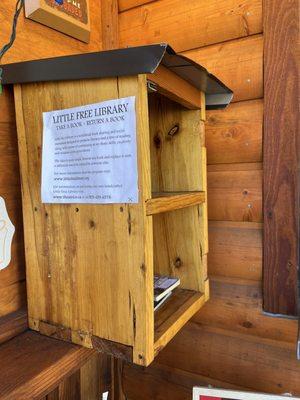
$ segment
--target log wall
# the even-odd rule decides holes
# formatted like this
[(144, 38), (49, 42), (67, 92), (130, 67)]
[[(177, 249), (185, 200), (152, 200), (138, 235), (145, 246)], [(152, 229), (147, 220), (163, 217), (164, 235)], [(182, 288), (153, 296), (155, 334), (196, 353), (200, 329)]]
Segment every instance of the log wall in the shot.
[(123, 397), (131, 400), (170, 399), (191, 399), (192, 385), (209, 384), (219, 387), (229, 387), (275, 393), (291, 392), (300, 395), (300, 366), (296, 359), (297, 321), (266, 316), (262, 309), (262, 239), (263, 235), (262, 188), (263, 159), (262, 154), (264, 97), (263, 88), (263, 45), (262, 0), (192, 0), (187, 3), (179, 0), (162, 0), (150, 1), (119, 0), (120, 16), (120, 41), (123, 46), (160, 42), (168, 42), (173, 48), (200, 63), (217, 76), (235, 92), (233, 102), (225, 111), (211, 111), (207, 113), (206, 134), (206, 143), (208, 151), (208, 186), (209, 246), (208, 269), (211, 285), (211, 300), (175, 338), (147, 370), (127, 365), (123, 365)]
[[(0, 97), (0, 194), (5, 200), (10, 217), (16, 229), (12, 247), (12, 259), (10, 265), (0, 272), (0, 343), (6, 341), (27, 329), (26, 316), (26, 293), (24, 247), (22, 217), (21, 190), (19, 172), (17, 138), (15, 122), (14, 101), (11, 87), (5, 87), (3, 93)], [(3, 59), (4, 63), (14, 62), (95, 51), (102, 49), (102, 31), (100, 3), (95, 0), (90, 0), (91, 12), (91, 25), (92, 29), (91, 42), (87, 45), (44, 26), (24, 18), (23, 14), (20, 15), (17, 32), (17, 38), (14, 46)], [(74, 374), (60, 383), (58, 387), (43, 400), (82, 400), (87, 399), (91, 400), (98, 399), (103, 390), (107, 390), (107, 359), (100, 356), (93, 356), (85, 365)], [(16, 2), (9, 0), (3, 0), (0, 5), (1, 27), (1, 46), (9, 39), (12, 19)]]
[[(263, 45), (262, 0), (192, 0), (185, 2), (178, 0), (119, 0), (119, 39), (122, 47), (148, 43), (167, 42), (177, 50), (204, 65), (234, 90), (234, 101), (225, 111), (208, 111), (206, 124), (208, 156), (208, 175), (210, 235), (209, 272), (211, 283), (211, 300), (177, 336), (148, 369), (118, 364), (115, 390), (119, 398), (131, 400), (170, 399), (190, 399), (192, 386), (198, 384), (210, 384), (220, 387), (242, 388), (276, 393), (291, 392), (300, 396), (300, 367), (295, 358), (296, 321), (265, 316), (262, 311), (262, 152), (263, 98)], [(12, 221), (16, 227), (11, 265), (0, 273), (0, 317), (4, 318), (14, 312), (19, 312), (26, 305), (23, 238), (22, 231), (21, 191), (19, 177), (17, 147), (12, 92), (10, 88), (6, 88), (0, 100), (0, 195), (5, 198)], [(3, 61), (10, 62), (100, 50), (102, 46), (100, 3), (95, 0), (91, 0), (92, 32), (91, 43), (87, 45), (21, 17), (16, 44)], [(94, 392), (96, 383), (91, 372), (97, 370), (92, 362), (57, 388), (47, 399), (74, 398), (74, 388)], [(14, 2), (3, 0), (0, 5), (2, 39), (8, 38)]]

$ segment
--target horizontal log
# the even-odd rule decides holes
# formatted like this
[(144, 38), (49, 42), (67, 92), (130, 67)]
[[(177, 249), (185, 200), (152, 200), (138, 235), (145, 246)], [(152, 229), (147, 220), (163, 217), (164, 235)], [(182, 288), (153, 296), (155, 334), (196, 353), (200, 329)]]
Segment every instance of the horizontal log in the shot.
[[(122, 378), (122, 387), (126, 398), (133, 400), (141, 400), (158, 399), (161, 394), (161, 398), (166, 398), (174, 400), (191, 400), (192, 396), (192, 390), (193, 386), (205, 386), (210, 385), (217, 387), (232, 389), (244, 389), (240, 386), (230, 384), (226, 382), (214, 379), (210, 377), (200, 375), (178, 369), (175, 367), (169, 367), (165, 365), (154, 362), (145, 369), (129, 364), (124, 364)], [(140, 382), (137, 386), (136, 382)]]
[(272, 340), (204, 325), (190, 322), (158, 356), (158, 362), (172, 368), (178, 368), (197, 375), (212, 377), (218, 380), (223, 380), (229, 383), (239, 385), (250, 390), (282, 394), (283, 393), (290, 393), (296, 396), (300, 395), (300, 365), (296, 358), (295, 351), (295, 344)]
[(233, 102), (262, 98), (263, 96), (263, 35), (256, 35), (245, 38), (224, 43), (211, 45), (206, 47), (193, 50), (185, 53), (186, 56), (201, 64), (228, 86), (232, 89), (234, 93)]
[[(20, 15), (18, 25), (18, 36), (13, 48), (3, 57), (3, 63), (10, 63), (50, 57), (54, 57), (87, 52), (97, 51), (101, 50), (101, 3), (97, 0), (89, 0), (91, 23), (91, 36), (89, 44), (83, 43), (66, 35), (30, 20), (26, 18), (22, 12)], [(15, 7), (15, 3), (7, 0), (0, 2), (1, 30), (3, 37), (9, 38), (11, 30), (11, 22)]]
[(261, 282), (257, 282), (248, 280), (244, 280), (217, 278), (211, 276), (210, 283), (211, 294), (210, 301), (194, 316), (193, 321), (199, 323), (225, 329), (243, 334), (256, 336), (258, 341), (263, 338), (279, 341), (288, 342), (294, 345), (297, 337), (298, 324), (296, 320), (279, 318), (264, 314), (262, 307), (262, 293)]
[(119, 8), (119, 12), (122, 12), (128, 10), (132, 8), (141, 6), (158, 0), (119, 0), (118, 2)]
[(209, 277), (213, 275), (260, 281), (262, 276), (262, 224), (250, 222), (209, 221), (209, 242), (210, 250), (208, 256), (208, 269)]
[(243, 170), (243, 164), (236, 165), (236, 170), (226, 170), (227, 166), (223, 163), (222, 168), (224, 169), (217, 171), (208, 171), (207, 177), (208, 183), (208, 217), (210, 220), (225, 221), (237, 221), (262, 222), (262, 171), (254, 168), (253, 170)]
[[(120, 40), (120, 46), (123, 47), (154, 43), (165, 42), (169, 43), (177, 51), (183, 51), (226, 41), (255, 34), (262, 32), (262, 0), (225, 0), (221, 2), (217, 0), (189, 0), (188, 7), (186, 3), (179, 0), (163, 0), (149, 3), (146, 7), (138, 7), (119, 14)], [(180, 34), (178, 34), (178, 28), (180, 25)]]
[(263, 111), (263, 100), (253, 100), (249, 101), (239, 102), (230, 104), (225, 110), (216, 110), (207, 112), (206, 129), (206, 140), (208, 164), (231, 163), (253, 163), (262, 161), (262, 133)]

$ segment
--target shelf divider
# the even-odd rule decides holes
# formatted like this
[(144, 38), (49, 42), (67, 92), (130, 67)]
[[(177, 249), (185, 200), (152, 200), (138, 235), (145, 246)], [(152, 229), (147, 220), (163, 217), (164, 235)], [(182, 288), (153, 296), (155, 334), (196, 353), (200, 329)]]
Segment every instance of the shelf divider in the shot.
[(206, 193), (202, 191), (195, 191), (193, 192), (167, 192), (153, 193), (151, 199), (146, 200), (146, 213), (148, 216), (156, 214), (180, 209), (204, 203), (206, 200)]
[(179, 288), (174, 290), (174, 292), (162, 307), (155, 312), (154, 352), (156, 356), (190, 319), (205, 303), (205, 296), (203, 293)]

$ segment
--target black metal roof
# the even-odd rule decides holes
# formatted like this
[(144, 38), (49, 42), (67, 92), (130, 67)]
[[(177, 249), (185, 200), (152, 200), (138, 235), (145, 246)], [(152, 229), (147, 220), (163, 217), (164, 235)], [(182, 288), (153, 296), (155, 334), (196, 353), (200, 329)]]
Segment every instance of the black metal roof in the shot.
[(207, 71), (204, 67), (185, 57), (176, 53), (171, 47), (166, 44), (156, 44), (144, 46), (134, 47), (98, 52), (23, 62), (3, 65), (2, 68), (2, 83), (6, 84), (70, 80), (100, 78), (141, 74), (153, 74), (160, 64), (163, 65), (187, 81), (195, 87), (206, 93), (206, 108), (211, 109), (224, 108), (229, 104), (233, 96), (233, 92), (218, 79)]

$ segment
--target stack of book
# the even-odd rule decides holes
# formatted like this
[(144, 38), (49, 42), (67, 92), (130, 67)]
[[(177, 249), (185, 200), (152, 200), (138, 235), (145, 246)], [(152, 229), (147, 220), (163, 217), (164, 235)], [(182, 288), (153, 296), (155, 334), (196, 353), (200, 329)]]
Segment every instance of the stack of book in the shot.
[(181, 279), (172, 277), (155, 275), (154, 278), (154, 311), (158, 309), (172, 294), (172, 291), (180, 284), (180, 280)]

